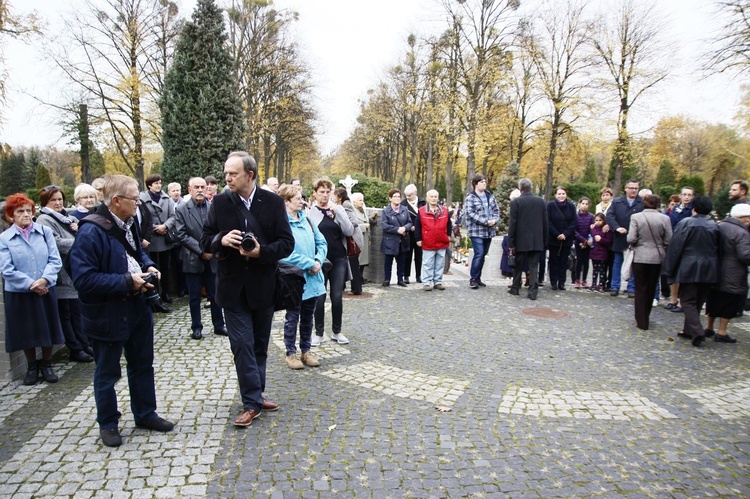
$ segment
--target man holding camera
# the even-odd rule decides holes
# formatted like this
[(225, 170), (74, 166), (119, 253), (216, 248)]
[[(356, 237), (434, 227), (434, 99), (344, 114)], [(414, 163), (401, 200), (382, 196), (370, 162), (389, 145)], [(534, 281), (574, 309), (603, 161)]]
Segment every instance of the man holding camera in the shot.
[(101, 439), (106, 446), (117, 447), (123, 442), (117, 425), (121, 414), (118, 410), (115, 383), (121, 378), (120, 357), (125, 354), (132, 412), (137, 426), (161, 432), (171, 431), (175, 425), (157, 415), (153, 362), (153, 318), (149, 298), (158, 299), (154, 286), (160, 277), (160, 273), (141, 245), (135, 217), (140, 199), (136, 180), (122, 175), (106, 175), (104, 179), (103, 193), (104, 199), (95, 212), (81, 221), (75, 243), (70, 252), (70, 264), (75, 287), (78, 291), (81, 302), (82, 330), (91, 339), (96, 365), (94, 376), (94, 392)]
[(294, 240), (282, 198), (272, 192), (257, 188), (256, 182), (258, 169), (254, 158), (245, 152), (231, 152), (225, 164), (224, 172), (229, 192), (223, 192), (214, 196), (199, 244), (203, 252), (218, 255), (216, 302), (224, 311), (231, 349), (233, 353), (243, 407), (243, 413), (233, 421), (235, 426), (248, 427), (262, 412), (278, 410), (278, 405), (264, 399), (267, 354), (274, 311), (275, 278), (277, 262), (293, 252)]

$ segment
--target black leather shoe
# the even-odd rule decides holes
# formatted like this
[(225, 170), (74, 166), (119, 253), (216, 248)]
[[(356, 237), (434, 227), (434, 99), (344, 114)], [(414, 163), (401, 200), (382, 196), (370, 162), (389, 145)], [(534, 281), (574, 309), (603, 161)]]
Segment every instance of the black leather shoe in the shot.
[(417, 283), (422, 283), (422, 281), (420, 277), (417, 277), (416, 280)]
[(90, 345), (83, 348), (83, 350), (84, 352), (93, 357), (94, 357), (94, 351), (93, 349)]
[(478, 289), (479, 286), (478, 285), (477, 281), (474, 279), (470, 279), (469, 283), (469, 287), (472, 289)]
[(228, 336), (228, 331), (226, 327), (227, 326), (222, 326), (218, 327), (214, 327), (214, 334), (217, 335), (224, 336)]
[(92, 356), (81, 350), (77, 350), (79, 351), (74, 351), (70, 353), (70, 360), (74, 362), (87, 363), (93, 362), (94, 358)]
[(556, 290), (558, 289), (557, 284), (551, 284), (551, 290)]
[(728, 334), (724, 335), (717, 334), (713, 337), (715, 342), (728, 343), (736, 343), (737, 341), (736, 339), (729, 336)]
[(407, 287), (407, 285), (408, 281), (398, 281), (397, 285), (403, 287)]
[(165, 293), (161, 295), (161, 298), (163, 302), (169, 304), (173, 303), (173, 299), (171, 298), (169, 294)]
[(683, 332), (681, 332), (676, 335), (679, 337), (685, 339), (691, 339), (693, 338), (689, 335)]
[(558, 290), (563, 291), (567, 290), (566, 289), (564, 285), (559, 285), (558, 288)]
[(704, 329), (704, 335), (706, 338), (715, 336), (716, 334), (716, 332), (714, 330), (710, 329)]
[(120, 434), (118, 428), (112, 428), (108, 429), (100, 429), (100, 436), (104, 445), (110, 447), (119, 447), (122, 443), (122, 439)]
[(202, 331), (202, 329), (200, 328), (196, 328), (192, 330), (191, 338), (197, 340), (199, 340), (203, 338)]
[(37, 362), (33, 362), (28, 365), (26, 375), (23, 381), (23, 385), (32, 386), (30, 385), (35, 385), (38, 379), (39, 375), (39, 367)]
[(382, 284), (383, 287), (389, 287), (390, 285), (390, 281), (384, 281)]
[(49, 383), (56, 383), (59, 379), (52, 369), (50, 361), (45, 361), (43, 360), (39, 362), (40, 371), (44, 380)]
[(617, 297), (619, 295), (619, 291), (615, 290), (610, 293), (610, 296)]
[(172, 310), (164, 305), (159, 301), (155, 302), (157, 303), (152, 304), (152, 308), (154, 312), (161, 313), (170, 313)]
[(696, 347), (700, 347), (703, 342), (706, 338), (702, 335), (698, 335), (700, 336), (693, 337), (691, 341), (692, 346)]
[(166, 420), (158, 416), (156, 416), (147, 420), (136, 424), (140, 428), (148, 429), (161, 432), (171, 432), (174, 428), (174, 423)]
[(508, 288), (508, 293), (512, 295), (517, 296), (519, 295), (519, 291), (518, 289), (510, 288), (509, 290)]
[(409, 277), (405, 277), (403, 281), (403, 283), (408, 284), (410, 284)]
[(480, 280), (482, 279), (476, 279), (476, 282), (479, 287), (486, 287), (486, 285), (485, 283)]
[(529, 294), (528, 297), (531, 300), (535, 300), (533, 301), (537, 300), (537, 295), (535, 294)]

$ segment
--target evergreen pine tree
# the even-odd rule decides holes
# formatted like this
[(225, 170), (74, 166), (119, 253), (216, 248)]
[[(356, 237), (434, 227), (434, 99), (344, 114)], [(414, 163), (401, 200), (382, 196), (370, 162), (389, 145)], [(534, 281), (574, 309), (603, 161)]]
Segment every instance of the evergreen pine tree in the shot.
[(35, 186), (37, 190), (40, 190), (52, 183), (49, 171), (45, 165), (41, 164), (37, 165), (36, 173)]
[(675, 177), (675, 171), (673, 166), (669, 160), (664, 159), (660, 165), (656, 178), (656, 183), (655, 181), (657, 187), (664, 186), (674, 186), (676, 178)]
[(25, 170), (26, 169), (24, 153), (12, 153), (12, 152), (4, 158), (0, 164), (0, 185), (1, 189), (0, 193), (5, 196), (24, 191)]
[(586, 166), (581, 181), (583, 183), (598, 183), (599, 181), (597, 177), (596, 162), (594, 158), (588, 158)]
[(229, 152), (242, 148), (243, 140), (243, 115), (238, 85), (233, 73), (233, 61), (225, 46), (227, 38), (221, 11), (212, 0), (199, 0), (190, 22), (186, 23), (182, 29), (176, 47), (173, 64), (166, 76), (163, 95), (160, 104), (162, 116), (162, 144), (164, 152), (161, 174), (168, 181), (176, 181), (185, 186), (190, 177), (213, 175), (221, 177), (224, 163)]
[(23, 183), (23, 188), (24, 190), (35, 187), (36, 173), (37, 167), (41, 162), (41, 157), (39, 149), (36, 147), (31, 147), (28, 151), (28, 155), (26, 159), (25, 164)]
[(518, 188), (519, 174), (519, 165), (515, 162), (511, 162), (505, 170), (497, 187), (493, 193), (498, 205), (500, 213), (500, 219), (498, 223), (499, 230), (502, 232), (507, 232), (510, 214), (510, 195), (513, 190)]

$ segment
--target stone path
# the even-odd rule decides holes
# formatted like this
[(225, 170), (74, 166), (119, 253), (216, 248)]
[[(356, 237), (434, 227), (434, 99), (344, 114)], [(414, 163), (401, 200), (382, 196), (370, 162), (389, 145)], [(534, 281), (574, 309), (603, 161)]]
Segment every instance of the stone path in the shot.
[[(278, 412), (265, 414), (246, 429), (233, 428), (230, 421), (241, 410), (227, 338), (210, 335), (199, 341), (190, 340), (186, 300), (179, 301), (172, 314), (157, 316), (155, 340), (158, 413), (176, 422), (175, 431), (166, 435), (135, 428), (129, 409), (125, 379), (118, 384), (124, 445), (116, 449), (104, 447), (98, 439), (91, 382), (94, 366), (67, 363), (62, 356), (54, 365), (62, 380), (56, 384), (25, 387), (16, 381), (0, 389), (0, 496), (5, 497), (514, 497), (750, 497), (750, 319), (743, 317), (731, 322), (729, 332), (739, 340), (734, 346), (707, 341), (699, 350), (676, 338), (683, 317), (658, 307), (652, 312), (652, 331), (635, 329), (631, 300), (582, 291), (553, 292), (543, 287), (537, 302), (508, 295), (491, 256), (485, 272), (487, 289), (469, 290), (466, 267), (453, 265), (453, 276), (446, 276), (446, 291), (425, 293), (416, 283), (407, 288), (367, 286), (371, 299), (344, 299), (344, 332), (352, 343), (341, 346), (330, 341), (315, 350), (323, 366), (293, 371), (284, 366), (282, 332), (283, 314), (276, 314), (269, 357), (267, 397), (282, 405)], [(570, 316), (553, 320), (524, 314), (530, 307), (562, 310)]]

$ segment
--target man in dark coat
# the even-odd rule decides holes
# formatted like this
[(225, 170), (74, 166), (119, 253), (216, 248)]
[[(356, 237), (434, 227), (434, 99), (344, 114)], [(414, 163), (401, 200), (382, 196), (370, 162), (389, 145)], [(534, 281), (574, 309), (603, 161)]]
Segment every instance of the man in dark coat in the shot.
[[(231, 350), (233, 354), (243, 408), (242, 414), (233, 421), (235, 426), (248, 426), (261, 414), (261, 410), (273, 411), (278, 409), (278, 405), (264, 399), (267, 356), (274, 309), (275, 278), (278, 261), (290, 255), (294, 247), (294, 240), (283, 199), (274, 193), (258, 188), (256, 182), (258, 170), (256, 160), (246, 152), (232, 152), (223, 167), (229, 190), (214, 196), (201, 237), (200, 246), (203, 252), (218, 255), (216, 303), (224, 309)], [(242, 247), (243, 234), (247, 234), (252, 243)]]
[(418, 216), (419, 209), (427, 204), (425, 199), (418, 197), (418, 192), (417, 187), (413, 184), (409, 184), (404, 189), (404, 198), (401, 202), (401, 205), (406, 207), (411, 219), (412, 227), (409, 233), (409, 241), (410, 247), (405, 256), (405, 262), (404, 283), (409, 284), (409, 280), (411, 273), (412, 259), (414, 262), (415, 275), (417, 283), (421, 283), (422, 256), (422, 248), (417, 245), (415, 235), (416, 220)]
[(706, 337), (700, 318), (700, 313), (711, 286), (719, 281), (719, 229), (716, 223), (707, 217), (713, 208), (712, 200), (705, 196), (697, 196), (693, 202), (693, 216), (683, 220), (677, 225), (667, 251), (663, 267), (663, 272), (671, 282), (679, 283), (679, 298), (682, 306), (684, 317), (683, 331), (678, 336), (691, 339), (693, 346), (699, 347)]
[(513, 272), (513, 282), (509, 292), (514, 295), (518, 295), (520, 290), (522, 272), (528, 261), (529, 277), (529, 285), (528, 298), (535, 301), (538, 293), (538, 277), (539, 261), (544, 252), (547, 245), (548, 229), (548, 222), (546, 204), (542, 198), (531, 193), (531, 182), (528, 178), (524, 178), (519, 181), (520, 196), (512, 201), (510, 205), (510, 217), (508, 233), (508, 242), (509, 252), (516, 254), (516, 262)]
[(156, 400), (154, 379), (153, 318), (151, 308), (144, 294), (154, 286), (144, 280), (148, 272), (161, 276), (153, 262), (141, 246), (135, 216), (139, 201), (137, 184), (134, 179), (121, 175), (104, 176), (104, 200), (95, 212), (82, 220), (70, 257), (72, 276), (81, 301), (82, 330), (91, 339), (96, 365), (94, 376), (94, 389), (101, 439), (106, 446), (116, 447), (122, 444), (118, 423), (121, 414), (118, 410), (115, 384), (121, 377), (120, 358), (123, 352), (126, 359), (131, 408), (137, 426), (163, 432), (172, 431), (174, 424), (156, 415)]
[(175, 210), (175, 232), (181, 244), (180, 249), (180, 260), (188, 291), (191, 320), (191, 337), (196, 340), (202, 338), (203, 325), (201, 321), (201, 285), (205, 286), (207, 297), (210, 304), (212, 323), (214, 327), (214, 334), (227, 335), (225, 324), (221, 308), (216, 302), (215, 297), (216, 271), (217, 261), (213, 254), (202, 251), (199, 243), (211, 203), (205, 198), (206, 183), (204, 179), (199, 177), (192, 177), (188, 182), (188, 191), (191, 196), (189, 200), (178, 205)]
[[(613, 232), (614, 238), (612, 248), (614, 255), (614, 260), (611, 283), (611, 296), (618, 296), (621, 285), (621, 270), (623, 262), (623, 252), (628, 248), (627, 236), (631, 215), (643, 211), (642, 197), (638, 196), (639, 184), (637, 180), (631, 179), (626, 182), (625, 195), (614, 199), (606, 215), (607, 224)], [(628, 297), (635, 297), (635, 281), (632, 276), (627, 285)]]

